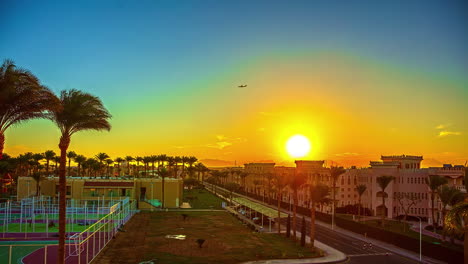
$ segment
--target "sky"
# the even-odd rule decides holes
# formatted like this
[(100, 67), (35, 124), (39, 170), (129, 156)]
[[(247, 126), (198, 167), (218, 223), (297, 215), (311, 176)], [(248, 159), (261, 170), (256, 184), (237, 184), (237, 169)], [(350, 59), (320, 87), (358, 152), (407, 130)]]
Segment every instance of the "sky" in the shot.
[[(0, 13), (2, 20), (0, 50), (0, 59), (12, 59), (19, 66), (30, 70), (47, 86), (57, 93), (66, 89), (78, 89), (99, 96), (112, 115), (110, 132), (81, 132), (73, 136), (70, 149), (90, 157), (103, 151), (114, 158), (128, 155), (139, 156), (158, 154), (195, 156), (209, 165), (240, 165), (247, 162), (273, 161), (279, 164), (290, 164), (294, 159), (284, 150), (288, 137), (299, 134), (311, 139), (312, 151), (302, 159), (327, 160), (327, 164), (367, 166), (370, 160), (379, 160), (381, 155), (424, 155), (423, 166), (436, 166), (445, 163), (464, 164), (468, 157), (468, 31), (468, 5), (466, 1), (116, 1), (8, 1), (3, 1)], [(6, 135), (5, 152), (13, 156), (28, 151), (41, 152), (50, 149), (58, 151), (59, 130), (48, 120), (34, 120), (8, 129)]]

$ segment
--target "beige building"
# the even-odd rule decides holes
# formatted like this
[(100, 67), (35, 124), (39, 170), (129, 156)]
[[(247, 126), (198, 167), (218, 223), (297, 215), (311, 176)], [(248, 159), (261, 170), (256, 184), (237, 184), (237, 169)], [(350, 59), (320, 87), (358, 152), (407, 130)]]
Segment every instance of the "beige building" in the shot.
[[(95, 199), (98, 197), (108, 199), (118, 199), (128, 197), (131, 199), (139, 201), (139, 207), (144, 208), (150, 206), (144, 201), (157, 199), (162, 202), (162, 179), (158, 178), (153, 178), (117, 179), (113, 178), (109, 179), (100, 179), (84, 177), (67, 177), (67, 198), (80, 200)], [(182, 202), (183, 188), (183, 179), (165, 178), (164, 191), (165, 195), (165, 207), (172, 208), (176, 208), (180, 206)], [(19, 177), (17, 185), (17, 196), (19, 200), (36, 194), (37, 187), (36, 182), (32, 177)], [(46, 177), (40, 183), (40, 194), (53, 197), (58, 197), (58, 191), (59, 181), (58, 177)]]

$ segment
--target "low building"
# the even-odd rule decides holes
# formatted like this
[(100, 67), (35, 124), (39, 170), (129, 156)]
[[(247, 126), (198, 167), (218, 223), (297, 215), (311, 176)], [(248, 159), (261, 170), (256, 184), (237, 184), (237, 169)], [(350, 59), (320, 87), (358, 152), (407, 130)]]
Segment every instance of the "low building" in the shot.
[[(100, 198), (111, 199), (118, 199), (126, 197), (138, 201), (157, 200), (162, 201), (162, 179), (157, 177), (155, 178), (136, 178), (132, 179), (123, 177), (107, 179), (101, 179), (90, 177), (67, 177), (67, 199), (88, 200)], [(17, 197), (20, 199), (31, 196), (37, 195), (37, 190), (42, 195), (54, 197), (58, 197), (59, 183), (58, 177), (46, 177), (41, 180), (38, 190), (36, 181), (31, 177), (19, 177), (17, 185)], [(183, 179), (164, 178), (165, 207), (172, 208), (177, 208), (182, 204), (183, 186)]]

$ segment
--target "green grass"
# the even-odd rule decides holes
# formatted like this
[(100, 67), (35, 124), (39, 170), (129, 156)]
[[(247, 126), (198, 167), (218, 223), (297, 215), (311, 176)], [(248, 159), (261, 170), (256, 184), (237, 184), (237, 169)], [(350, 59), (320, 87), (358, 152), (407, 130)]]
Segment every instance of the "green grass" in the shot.
[[(204, 189), (193, 189), (191, 190), (184, 190), (183, 195), (183, 201), (185, 202), (189, 202), (192, 208), (197, 209), (222, 209), (222, 204), (223, 200), (220, 198), (212, 194), (208, 191)], [(192, 197), (192, 199), (188, 198)]]
[[(184, 222), (180, 212), (143, 212), (136, 215), (126, 226), (127, 232), (121, 234), (109, 244), (108, 249), (96, 261), (103, 264), (114, 263), (119, 260), (126, 263), (135, 263), (156, 258), (158, 264), (169, 263), (192, 264), (221, 263), (232, 264), (246, 261), (285, 258), (310, 258), (320, 256), (320, 251), (308, 247), (300, 247), (297, 242), (280, 235), (254, 232), (246, 227), (233, 216), (226, 212), (188, 212), (183, 212), (189, 216)], [(174, 235), (186, 235), (186, 240), (177, 240), (164, 237), (169, 234)], [(138, 254), (127, 255), (126, 249), (131, 250), (131, 244), (138, 248)], [(198, 248), (196, 239), (206, 239), (202, 248)], [(138, 227), (143, 223), (147, 223), (144, 232), (138, 231)], [(141, 245), (135, 245), (138, 241), (142, 241)]]
[[(387, 219), (385, 222), (385, 229), (380, 224), (380, 220), (372, 220), (360, 222), (362, 223), (371, 226), (387, 230), (392, 232), (397, 233), (414, 238), (419, 239), (420, 233), (410, 229), (410, 224), (402, 222)], [(454, 249), (458, 251), (463, 251), (462, 247), (457, 245), (453, 245), (447, 242), (443, 242), (436, 238), (430, 236), (422, 235), (422, 240), (431, 243), (435, 243), (433, 242), (439, 243), (443, 246)]]
[[(34, 224), (34, 231), (33, 230), (31, 225), (29, 224), (22, 224), (22, 226), (21, 231), (20, 230), (20, 224), (18, 223), (11, 223), (9, 224), (8, 225), (8, 232), (24, 232), (27, 231), (28, 233), (30, 232), (46, 232), (46, 223), (38, 223)], [(67, 224), (66, 228), (67, 232), (80, 232), (86, 229), (89, 226), (81, 226), (77, 224)], [(58, 222), (57, 224), (56, 222), (55, 227), (50, 227), (48, 228), (48, 232), (58, 232)], [(3, 225), (0, 225), (0, 229), (3, 233)], [(24, 228), (27, 226), (27, 229)]]

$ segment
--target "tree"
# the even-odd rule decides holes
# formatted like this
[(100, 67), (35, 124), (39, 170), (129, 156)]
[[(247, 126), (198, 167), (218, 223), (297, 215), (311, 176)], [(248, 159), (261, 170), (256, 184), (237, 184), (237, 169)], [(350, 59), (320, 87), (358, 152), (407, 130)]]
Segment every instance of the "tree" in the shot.
[(332, 181), (332, 228), (334, 224), (334, 219), (336, 207), (336, 192), (337, 186), (336, 188), (337, 180), (338, 182), (340, 176), (346, 172), (346, 171), (343, 167), (333, 166), (330, 168), (330, 172)]
[(314, 247), (315, 233), (315, 224), (316, 206), (319, 205), (327, 204), (332, 200), (329, 198), (330, 192), (330, 188), (327, 186), (323, 184), (311, 183), (313, 184), (309, 184), (309, 188), (310, 200), (311, 204), (310, 211), (311, 217), (310, 215), (311, 220), (310, 225), (310, 234), (311, 246)]
[(2, 159), (5, 141), (5, 132), (10, 126), (19, 124), (32, 119), (41, 118), (45, 118), (50, 111), (58, 110), (59, 104), (58, 98), (46, 87), (40, 84), (39, 79), (29, 71), (21, 68), (16, 67), (13, 61), (9, 60), (5, 60), (0, 67), (0, 159)]
[(104, 161), (105, 161), (110, 158), (108, 154), (104, 153), (97, 153), (95, 157), (99, 162), (101, 166), (101, 169), (104, 170), (105, 166)]
[(110, 165), (114, 164), (114, 161), (111, 159), (109, 158), (105, 160), (105, 161), (107, 165), (107, 177), (109, 177), (114, 173), (111, 173)]
[(145, 177), (148, 177), (148, 171), (149, 163), (151, 162), (151, 158), (150, 156), (146, 156), (144, 157), (143, 158), (144, 167), (145, 173), (144, 171)]
[(56, 155), (56, 153), (55, 152), (51, 150), (48, 150), (44, 152), (44, 157), (46, 160), (46, 175), (48, 175), (49, 171), (49, 165), (51, 160), (53, 160), (53, 159)]
[[(284, 174), (279, 173), (275, 173), (274, 176), (273, 182), (275, 189), (277, 193), (277, 210), (278, 216), (277, 220), (278, 228), (278, 234), (282, 233), (281, 232), (281, 221), (280, 223), (281, 215), (281, 204), (283, 191), (286, 186), (287, 186), (288, 180)], [(240, 172), (243, 173), (245, 172)]]
[(356, 192), (358, 193), (359, 199), (358, 216), (358, 222), (360, 219), (360, 211), (362, 206), (361, 201), (362, 196), (366, 190), (367, 188), (367, 186), (363, 184), (361, 184), (356, 186)]
[(30, 176), (35, 180), (36, 184), (36, 196), (40, 196), (40, 183), (43, 179), (43, 177), (41, 173), (39, 172), (35, 172)]
[(306, 182), (306, 177), (301, 173), (294, 173), (293, 177), (289, 180), (288, 185), (293, 192), (293, 203), (294, 201), (293, 210), (293, 225), (292, 223), (293, 231), (293, 236), (295, 240), (296, 238), (296, 232), (297, 224), (296, 226), (297, 218), (297, 213), (298, 197), (298, 193), (299, 189), (303, 187), (303, 186)]
[[(395, 192), (394, 199), (398, 202), (400, 206), (403, 210), (405, 215), (404, 216), (404, 221), (406, 222), (408, 214), (409, 214), (410, 210), (410, 208), (417, 204), (417, 203), (421, 202), (421, 200), (417, 195), (416, 197), (416, 193), (401, 192), (397, 192), (396, 194)], [(404, 232), (406, 232), (406, 225), (404, 225)]]
[(258, 186), (262, 184), (262, 181), (260, 180), (254, 180), (253, 183), (255, 187), (255, 194), (259, 193), (258, 192)]
[(67, 153), (68, 163), (68, 176), (72, 175), (71, 174), (71, 170), (70, 172), (71, 166), (71, 160), (75, 158), (77, 155), (74, 151), (70, 151)]
[(230, 195), (230, 202), (232, 205), (232, 196), (233, 192), (237, 192), (240, 188), (240, 185), (234, 182), (228, 182), (225, 186), (225, 188), (229, 191)]
[(438, 188), (443, 185), (448, 183), (448, 181), (445, 177), (437, 175), (429, 175), (429, 177), (425, 179), (426, 185), (428, 185), (429, 189), (430, 189), (431, 209), (432, 220), (434, 228), (435, 231), (438, 224), (438, 217), (436, 221), (435, 213), (437, 209), (436, 210), (435, 202)]
[[(442, 226), (445, 230), (445, 218), (447, 211), (447, 206), (451, 204), (455, 205), (459, 202), (463, 201), (463, 195), (459, 190), (452, 186), (444, 185), (443, 185), (438, 188), (438, 195), (440, 200), (442, 204)], [(443, 232), (443, 239), (445, 242), (445, 232)]]
[(205, 172), (206, 167), (205, 166), (205, 165), (201, 163), (198, 163), (194, 166), (197, 172), (197, 175), (198, 181), (203, 181), (203, 179), (201, 179), (200, 175)]
[(149, 160), (151, 164), (152, 162), (152, 174), (154, 177), (155, 173), (155, 162), (158, 162), (159, 157), (155, 155), (151, 155), (150, 157), (149, 155)]
[(194, 178), (188, 178), (183, 180), (184, 186), (188, 186), (186, 187), (190, 190), (194, 187), (198, 185), (200, 183)]
[(60, 157), (59, 182), (59, 241), (57, 261), (60, 264), (65, 264), (65, 246), (66, 206), (66, 156), (67, 150), (70, 144), (72, 135), (78, 132), (86, 130), (110, 130), (111, 126), (108, 120), (112, 117), (103, 105), (100, 99), (87, 93), (76, 90), (69, 90), (67, 91), (62, 91), (60, 97), (60, 109), (52, 112), (49, 117), (57, 125), (60, 130), (61, 134), (59, 146), (61, 152)]
[(33, 165), (34, 166), (33, 171), (36, 172), (39, 170), (40, 162), (43, 158), (44, 160), (44, 155), (41, 153), (37, 153), (32, 155)]
[(113, 161), (117, 164), (117, 171), (119, 177), (121, 174), (121, 163), (125, 161), (123, 160), (125, 159), (118, 157)]
[(81, 176), (81, 170), (80, 172), (82, 164), (86, 161), (86, 157), (82, 155), (77, 155), (74, 159), (74, 160), (77, 164), (78, 168), (78, 176)]
[[(448, 230), (452, 230), (459, 233), (464, 234), (464, 263), (468, 263), (468, 202), (465, 197), (465, 201), (461, 202), (456, 205), (449, 211), (445, 217), (445, 223)], [(465, 185), (466, 183), (466, 176), (465, 178)]]
[(376, 180), (377, 183), (381, 189), (382, 197), (382, 217), (381, 224), (383, 228), (385, 225), (385, 220), (386, 214), (385, 209), (386, 211), (385, 200), (385, 190), (390, 183), (396, 177), (392, 176), (382, 175), (384, 176), (377, 177)]
[(139, 163), (143, 161), (143, 158), (139, 156), (138, 155), (135, 159), (135, 160), (137, 163), (137, 174), (135, 175), (139, 176)]
[(135, 160), (132, 156), (127, 156), (126, 155), (125, 160), (127, 163), (127, 175), (131, 175), (130, 172), (130, 162), (131, 162)]
[(165, 178), (167, 178), (170, 174), (170, 172), (165, 168), (161, 168), (158, 173), (162, 180), (161, 190), (162, 196), (162, 208), (165, 208)]
[(265, 175), (265, 177), (267, 182), (268, 198), (268, 204), (272, 203), (271, 202), (270, 197), (271, 199), (271, 185), (272, 181), (274, 178), (274, 174), (270, 172), (267, 172)]

